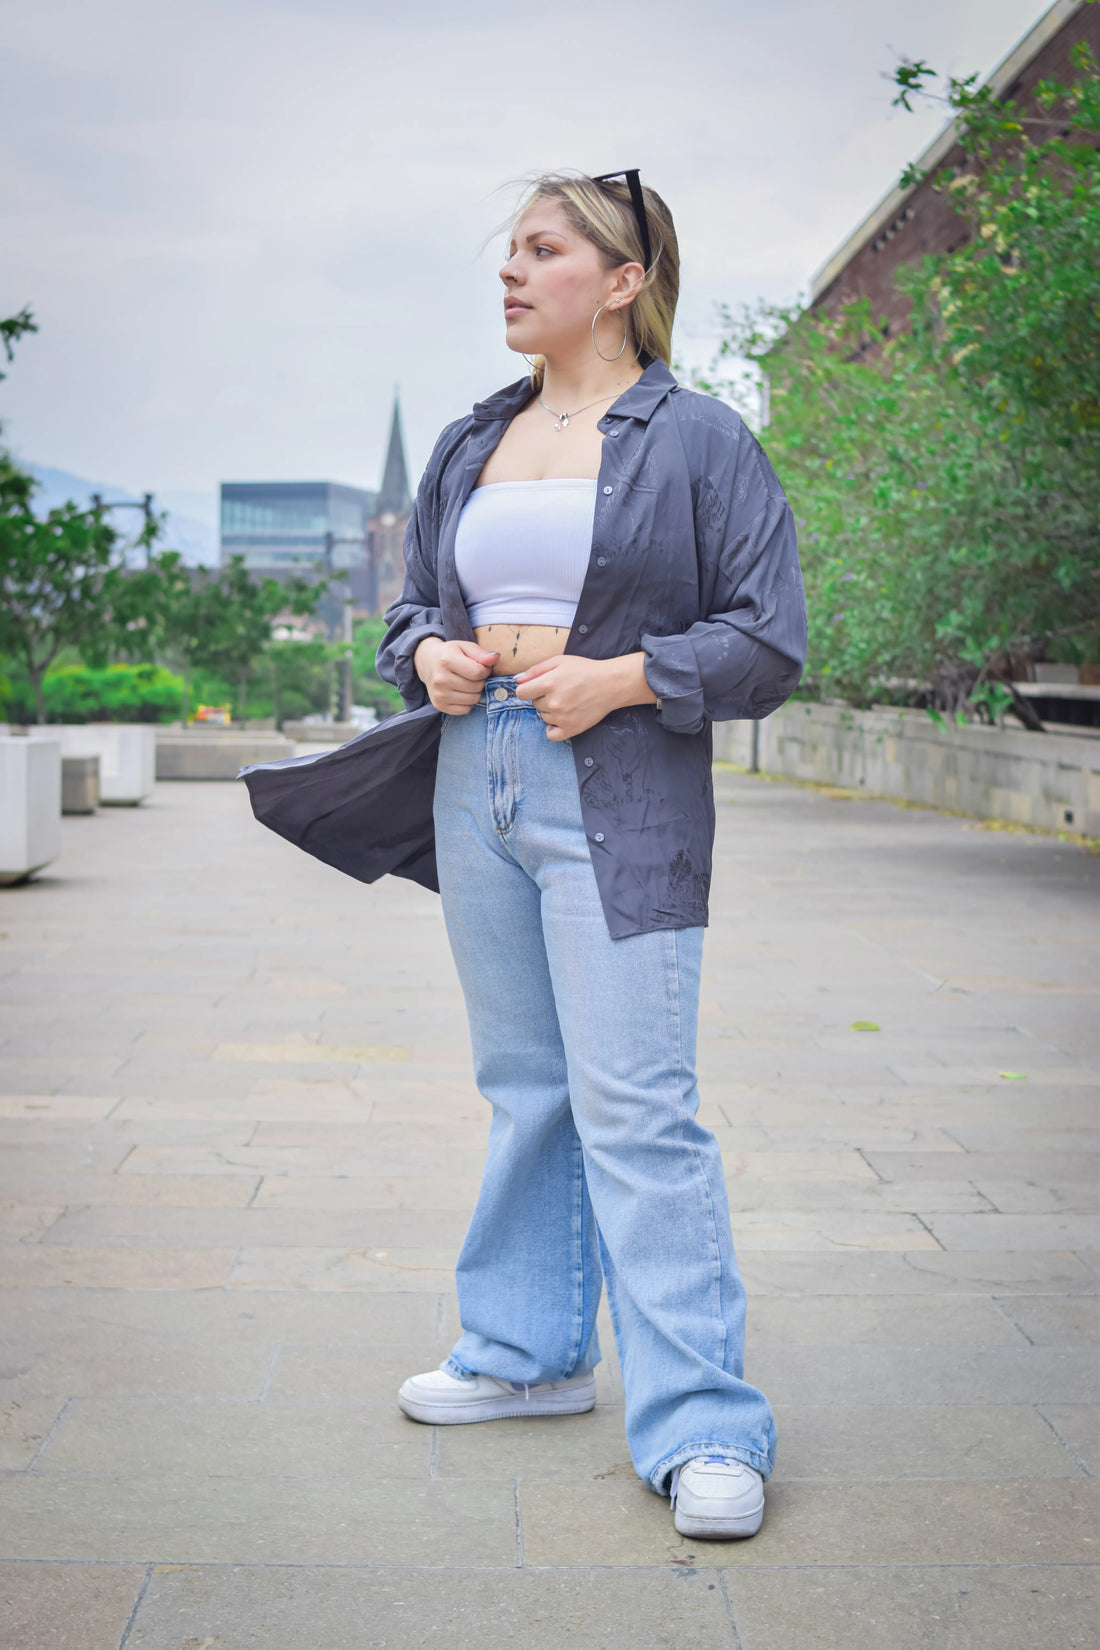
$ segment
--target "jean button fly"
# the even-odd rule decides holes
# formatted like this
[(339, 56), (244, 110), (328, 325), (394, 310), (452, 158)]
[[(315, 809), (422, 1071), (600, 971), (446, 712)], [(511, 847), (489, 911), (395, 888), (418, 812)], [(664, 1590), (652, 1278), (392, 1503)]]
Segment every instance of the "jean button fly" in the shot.
[(503, 687), (498, 687), (493, 690), (492, 696), (496, 701), (504, 701), (509, 697), (508, 690)]

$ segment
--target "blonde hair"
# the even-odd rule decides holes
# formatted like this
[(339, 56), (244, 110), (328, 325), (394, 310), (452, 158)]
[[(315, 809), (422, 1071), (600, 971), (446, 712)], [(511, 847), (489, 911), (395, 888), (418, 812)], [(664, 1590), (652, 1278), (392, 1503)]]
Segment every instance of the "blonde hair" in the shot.
[[(548, 173), (527, 180), (527, 191), (508, 223), (510, 232), (535, 202), (542, 200), (558, 204), (572, 228), (595, 246), (609, 269), (630, 262), (646, 263), (628, 186), (620, 181), (596, 182), (585, 174)], [(651, 261), (641, 287), (629, 307), (621, 312), (636, 354), (671, 364), (671, 338), (679, 288), (679, 252), (673, 220), (665, 201), (650, 186), (641, 186), (651, 246)], [(542, 356), (536, 356), (530, 373), (533, 389), (540, 389), (546, 362)]]

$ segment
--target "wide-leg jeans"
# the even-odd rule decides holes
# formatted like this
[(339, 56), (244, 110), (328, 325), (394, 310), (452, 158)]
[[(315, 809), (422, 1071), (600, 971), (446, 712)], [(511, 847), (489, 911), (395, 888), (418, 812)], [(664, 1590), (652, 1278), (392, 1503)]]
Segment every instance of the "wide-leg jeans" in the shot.
[(583, 827), (572, 747), (549, 739), (538, 711), (504, 678), (490, 678), (479, 705), (466, 715), (444, 718), (435, 795), (438, 867), (446, 925), (468, 1009), (477, 1084), (493, 1108), (488, 1152), (478, 1201), (456, 1270), (462, 1334), (443, 1367), (460, 1378), (481, 1372), (519, 1385), (564, 1379), (593, 1369), (601, 1356), (594, 1322), (605, 1279), (624, 1384), (626, 1434), (636, 1472), (658, 1493), (666, 1493), (673, 1468), (697, 1455), (722, 1452), (770, 1474), (776, 1431), (767, 1398), (743, 1379), (745, 1296), (734, 1252), (718, 1145), (695, 1118), (699, 1099), (694, 1068), (703, 928), (656, 931), (613, 941), (609, 936)]

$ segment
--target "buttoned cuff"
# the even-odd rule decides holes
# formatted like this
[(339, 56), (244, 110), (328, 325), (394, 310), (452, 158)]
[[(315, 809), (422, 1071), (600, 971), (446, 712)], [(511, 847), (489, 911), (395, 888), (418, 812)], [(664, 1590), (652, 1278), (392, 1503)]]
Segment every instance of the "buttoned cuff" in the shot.
[(701, 731), (705, 724), (704, 698), (695, 649), (687, 635), (661, 636), (642, 635), (641, 644), (644, 653), (643, 672), (648, 685), (657, 697), (656, 718), (659, 724), (670, 731), (692, 733)]

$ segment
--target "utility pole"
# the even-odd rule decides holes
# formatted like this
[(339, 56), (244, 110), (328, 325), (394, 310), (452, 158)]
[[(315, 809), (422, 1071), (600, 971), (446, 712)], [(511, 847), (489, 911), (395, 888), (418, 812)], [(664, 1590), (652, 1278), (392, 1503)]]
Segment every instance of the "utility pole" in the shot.
[(154, 493), (148, 492), (144, 494), (142, 500), (106, 501), (98, 492), (91, 495), (92, 507), (98, 511), (129, 509), (140, 509), (143, 513), (148, 534), (145, 546), (145, 562), (148, 567), (151, 549), (152, 533), (155, 523), (153, 508)]
[(352, 702), (353, 613), (354, 600), (349, 577), (341, 581), (342, 595), (334, 587), (334, 549), (337, 544), (354, 544), (366, 548), (365, 534), (335, 534), (330, 531), (325, 533), (324, 564), (330, 582), (329, 591), (331, 598), (326, 597), (325, 608), (326, 635), (330, 641), (336, 641), (337, 625), (336, 601), (342, 602), (342, 631), (343, 650), (333, 708), (335, 721), (346, 721), (350, 719)]

